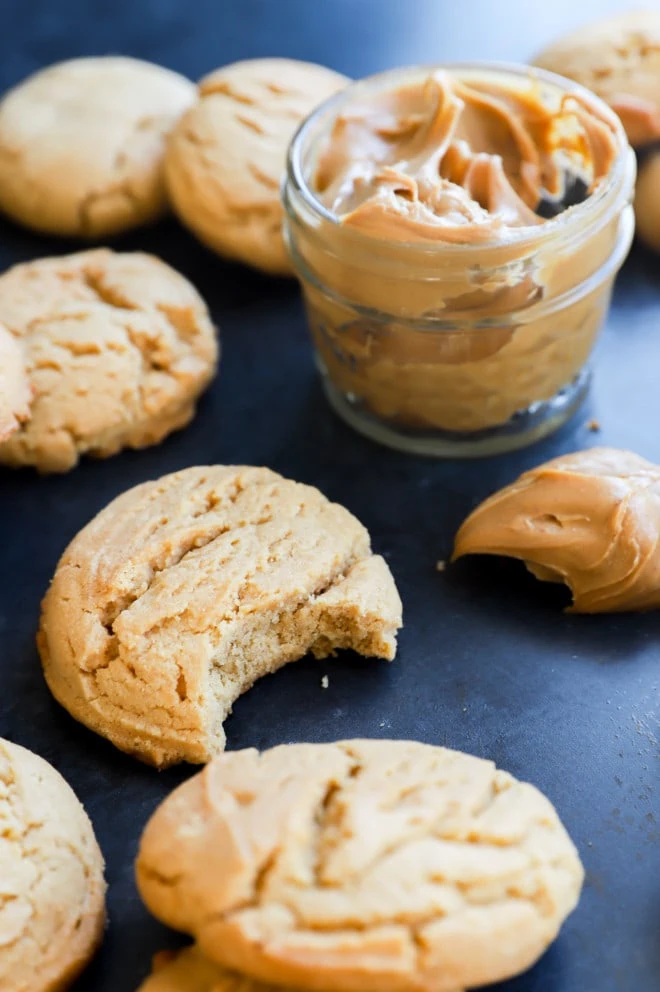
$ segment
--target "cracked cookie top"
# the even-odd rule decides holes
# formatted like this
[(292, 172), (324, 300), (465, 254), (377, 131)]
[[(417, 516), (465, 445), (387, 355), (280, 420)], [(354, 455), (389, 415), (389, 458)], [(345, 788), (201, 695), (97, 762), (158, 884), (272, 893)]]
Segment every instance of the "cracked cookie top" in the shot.
[(124, 447), (141, 447), (157, 443), (172, 430), (185, 424), (193, 417), (196, 400), (213, 375), (217, 358), (216, 336), (205, 304), (192, 285), (180, 274), (155, 257), (139, 253), (117, 253), (104, 249), (16, 265), (0, 277), (0, 320), (23, 345), (27, 373), (34, 394), (30, 419), (0, 447), (0, 464), (33, 465), (43, 471), (65, 471), (74, 467), (82, 454), (112, 455)]
[(394, 656), (397, 630), (401, 625), (401, 604), (390, 571), (382, 558), (371, 553), (368, 531), (342, 506), (328, 501), (318, 490), (286, 479), (265, 468), (215, 466), (191, 468), (136, 487), (112, 502), (77, 536), (64, 553), (44, 601), (39, 646), (46, 677), (53, 693), (74, 716), (125, 750), (157, 765), (207, 761), (224, 746), (223, 722), (236, 698), (261, 676), (309, 653), (325, 658), (341, 647), (388, 659)]
[(31, 392), (25, 369), (20, 345), (6, 329), (0, 325), (0, 442), (4, 441), (18, 428), (20, 423), (28, 418)]
[(165, 138), (177, 119), (195, 100), (195, 85), (184, 77), (160, 66), (130, 58), (113, 56), (76, 59), (56, 64), (29, 77), (6, 95), (0, 104), (0, 208), (15, 220), (37, 230), (60, 235), (99, 237), (125, 230), (156, 218), (166, 209), (163, 164)]
[(222, 755), (178, 789), (158, 809), (144, 831), (136, 867), (139, 890), (151, 912), (169, 925), (192, 934), (207, 957), (259, 980), (306, 989), (381, 992), (442, 992), (494, 982), (526, 969), (541, 955), (577, 903), (584, 874), (577, 853), (550, 802), (532, 786), (519, 782), (487, 761), (447, 749), (413, 742), (356, 740), (327, 744), (288, 744), (260, 753), (253, 749)]
[(103, 860), (88, 817), (70, 787), (52, 766), (28, 750), (0, 739), (0, 988), (13, 992), (48, 992), (68, 986), (91, 957), (102, 937), (105, 915), (105, 884), (103, 878)]
[(281, 234), (282, 210), (279, 191), (289, 142), (301, 121), (319, 104), (345, 86), (347, 78), (323, 66), (286, 59), (270, 58), (244, 61), (221, 68), (200, 80), (198, 102), (180, 119), (169, 140), (166, 158), (166, 179), (173, 206), (183, 222), (208, 246), (225, 256), (255, 266), (273, 274), (292, 274)]

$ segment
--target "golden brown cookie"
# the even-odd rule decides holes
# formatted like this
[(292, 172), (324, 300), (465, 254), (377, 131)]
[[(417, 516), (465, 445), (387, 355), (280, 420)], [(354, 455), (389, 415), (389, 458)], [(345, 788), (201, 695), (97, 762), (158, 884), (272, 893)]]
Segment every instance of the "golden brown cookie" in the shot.
[(22, 347), (4, 327), (0, 324), (0, 442), (5, 440), (28, 418), (31, 392), (24, 365)]
[(605, 448), (596, 448), (560, 457), (531, 470), (478, 506), (462, 525), (456, 537), (453, 559), (472, 554), (504, 555), (522, 559), (537, 579), (568, 584), (574, 598), (570, 612), (593, 613), (655, 609), (660, 607), (660, 468), (631, 452)]
[(298, 125), (316, 106), (345, 86), (347, 78), (323, 66), (290, 60), (270, 58), (238, 62), (211, 73), (199, 82), (199, 100), (181, 119), (169, 139), (166, 160), (166, 178), (172, 204), (180, 219), (201, 241), (225, 257), (247, 263), (274, 275), (292, 274), (281, 233), (282, 211), (279, 191), (288, 145)]
[(534, 61), (536, 65), (570, 78), (587, 87), (608, 102), (621, 118), (631, 143), (636, 147), (660, 138), (660, 10), (641, 10), (623, 12), (595, 23), (590, 23), (554, 42), (535, 57)]
[(105, 885), (103, 877), (103, 859), (87, 815), (68, 784), (52, 766), (28, 750), (0, 739), (0, 989), (7, 992), (58, 992), (67, 988), (91, 958), (102, 938), (105, 916)]
[(27, 372), (34, 394), (29, 421), (0, 446), (0, 463), (16, 466), (32, 465), (45, 472), (61, 472), (73, 468), (84, 453), (105, 458), (126, 447), (140, 448), (160, 442), (168, 433), (187, 424), (194, 414), (196, 401), (214, 374), (217, 357), (216, 335), (203, 300), (185, 278), (155, 257), (139, 253), (117, 253), (102, 249), (17, 265), (0, 277), (0, 319), (23, 344)]
[(162, 952), (155, 957), (151, 974), (141, 985), (138, 992), (292, 992), (289, 990), (257, 982), (250, 978), (228, 970), (206, 958), (196, 946), (192, 945), (179, 952)]
[(39, 231), (60, 235), (99, 237), (116, 233), (156, 219), (166, 208), (163, 162), (165, 139), (174, 122), (195, 101), (195, 86), (182, 76), (160, 66), (129, 58), (112, 56), (75, 59), (52, 66), (33, 75), (9, 92), (0, 103), (0, 208), (13, 219)]
[(443, 992), (497, 981), (526, 969), (543, 953), (578, 900), (584, 874), (576, 851), (550, 802), (531, 785), (520, 783), (487, 760), (415, 742), (358, 740), (326, 744), (288, 744), (260, 753), (253, 749), (224, 754), (179, 788), (157, 810), (144, 831), (136, 867), (139, 890), (149, 909), (166, 924), (193, 934), (204, 954), (223, 965), (261, 981), (329, 992)]
[(310, 652), (320, 659), (348, 647), (364, 655), (393, 658), (402, 607), (390, 572), (383, 558), (372, 554), (368, 532), (346, 509), (327, 500), (317, 489), (287, 480), (265, 468), (213, 466), (188, 469), (136, 487), (113, 501), (73, 540), (61, 560), (44, 601), (39, 645), (46, 678), (55, 697), (78, 719), (110, 740), (118, 747), (160, 767), (180, 761), (205, 762), (225, 747), (223, 723), (237, 697), (259, 678)]

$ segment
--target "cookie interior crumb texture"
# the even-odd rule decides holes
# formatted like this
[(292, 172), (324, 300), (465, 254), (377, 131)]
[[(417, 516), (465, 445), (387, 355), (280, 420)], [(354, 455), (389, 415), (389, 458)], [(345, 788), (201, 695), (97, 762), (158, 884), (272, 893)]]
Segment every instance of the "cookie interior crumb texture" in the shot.
[(519, 782), (487, 760), (411, 741), (359, 741), (285, 745), (261, 753), (251, 750), (223, 754), (166, 799), (146, 826), (137, 862), (137, 883), (148, 908), (164, 923), (194, 935), (204, 955), (261, 981), (304, 989), (376, 992), (444, 992), (494, 982), (525, 970), (543, 953), (578, 900), (584, 874), (577, 852), (550, 802), (532, 786)]
[(158, 443), (173, 430), (185, 426), (194, 415), (196, 400), (215, 373), (218, 350), (215, 331), (203, 300), (187, 280), (156, 257), (139, 253), (118, 253), (103, 249), (19, 264), (0, 276), (0, 320), (22, 344), (26, 369), (34, 396), (29, 420), (0, 447), (0, 463), (16, 466), (32, 465), (44, 472), (63, 472), (75, 467), (81, 455), (110, 456), (125, 447), (139, 448)]
[(91, 957), (102, 938), (105, 916), (105, 888), (102, 856), (95, 839), (91, 823), (73, 792), (58, 772), (41, 758), (19, 746), (0, 739), (0, 988), (5, 992), (51, 992), (67, 988)]
[(134, 488), (111, 503), (74, 539), (61, 560), (44, 601), (39, 645), (46, 678), (56, 698), (77, 718), (125, 750), (161, 767), (180, 761), (205, 762), (225, 746), (223, 724), (236, 698), (260, 677), (309, 652), (322, 659), (345, 647), (366, 655), (393, 659), (402, 606), (386, 561), (371, 552), (368, 532), (346, 509), (327, 500), (318, 490), (282, 478), (264, 467), (195, 467)]
[(201, 241), (225, 257), (249, 264), (275, 275), (291, 275), (291, 268), (282, 238), (282, 210), (279, 191), (289, 142), (300, 123), (316, 106), (345, 86), (347, 78), (323, 66), (281, 58), (245, 60), (219, 69), (199, 82), (199, 100), (181, 119), (170, 137), (166, 159), (166, 178), (173, 207), (180, 218)]
[(0, 208), (15, 220), (45, 233), (101, 238), (155, 219), (167, 209), (163, 165), (166, 135), (180, 115), (193, 103), (196, 94), (195, 85), (184, 77), (161, 66), (130, 58), (113, 56), (76, 59), (51, 66), (29, 77), (9, 92), (0, 103)]

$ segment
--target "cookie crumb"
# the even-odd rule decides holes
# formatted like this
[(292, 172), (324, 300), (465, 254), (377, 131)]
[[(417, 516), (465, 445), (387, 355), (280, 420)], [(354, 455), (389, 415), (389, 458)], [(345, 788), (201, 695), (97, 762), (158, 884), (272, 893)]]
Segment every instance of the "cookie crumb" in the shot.
[(444, 560), (437, 560), (435, 566), (436, 571), (441, 572), (445, 571), (446, 567), (446, 561)]
[(591, 419), (586, 425), (587, 429), (592, 432), (599, 432), (601, 429), (601, 425), (599, 421), (595, 419)]
[(329, 679), (328, 675), (323, 675), (321, 679), (321, 687), (324, 689), (328, 689), (329, 685)]

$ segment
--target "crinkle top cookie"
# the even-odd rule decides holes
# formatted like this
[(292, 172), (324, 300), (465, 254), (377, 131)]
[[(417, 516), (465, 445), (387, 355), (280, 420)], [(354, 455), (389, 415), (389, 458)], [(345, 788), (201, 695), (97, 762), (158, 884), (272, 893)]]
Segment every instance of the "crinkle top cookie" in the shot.
[(414, 742), (357, 740), (326, 744), (291, 744), (264, 751), (248, 750), (223, 754), (164, 801), (145, 829), (137, 862), (137, 884), (150, 910), (168, 925), (193, 934), (204, 954), (225, 966), (260, 980), (304, 989), (385, 992), (442, 992), (494, 982), (529, 968), (556, 936), (561, 924), (577, 903), (584, 875), (579, 858), (551, 803), (532, 786), (518, 781), (489, 762), (463, 753)]
[(32, 465), (47, 473), (73, 469), (82, 454), (108, 456), (125, 447), (141, 447), (157, 443), (173, 430), (186, 424), (194, 414), (196, 400), (214, 374), (218, 351), (215, 331), (203, 300), (185, 278), (156, 257), (141, 253), (119, 253), (102, 249), (16, 265), (0, 276), (0, 320), (22, 344), (26, 369), (33, 394), (30, 419), (0, 447), (0, 462), (15, 466)]

